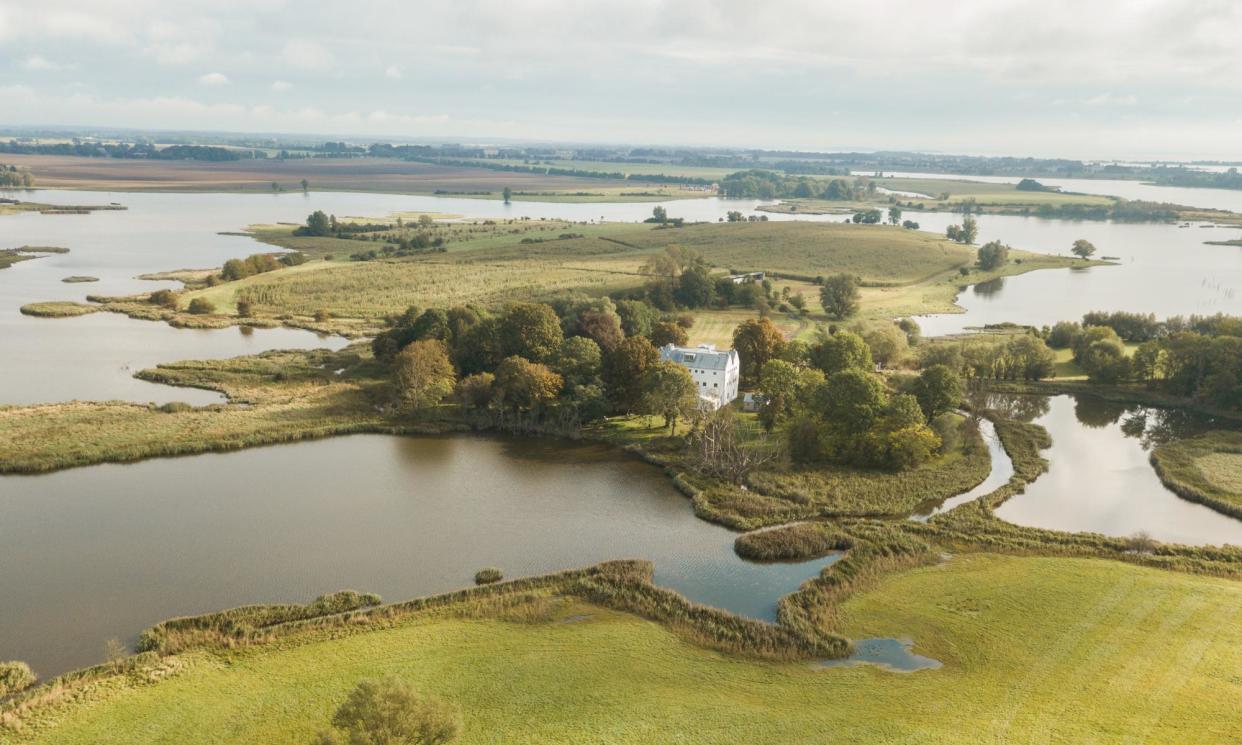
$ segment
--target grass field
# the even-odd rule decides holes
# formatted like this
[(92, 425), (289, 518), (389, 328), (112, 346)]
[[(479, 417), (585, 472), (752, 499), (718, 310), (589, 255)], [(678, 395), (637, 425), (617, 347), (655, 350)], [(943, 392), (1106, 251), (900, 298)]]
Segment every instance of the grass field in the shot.
[[(816, 324), (828, 321), (818, 306), (818, 287), (808, 280), (843, 271), (861, 277), (863, 306), (858, 320), (869, 321), (926, 313), (958, 311), (953, 301), (963, 285), (1037, 269), (1069, 267), (1075, 260), (1014, 250), (1012, 262), (996, 271), (960, 275), (958, 269), (973, 263), (974, 249), (924, 233), (882, 226), (803, 222), (709, 223), (669, 229), (629, 224), (577, 225), (562, 222), (513, 221), (493, 224), (440, 224), (431, 229), (446, 240), (447, 252), (359, 263), (343, 260), (352, 253), (382, 245), (367, 241), (293, 236), (291, 226), (251, 226), (261, 241), (334, 261), (317, 261), (183, 294), (179, 303), (184, 308), (194, 297), (207, 297), (221, 313), (235, 314), (237, 300), (251, 301), (256, 316), (269, 320), (293, 315), (301, 325), (318, 312), (372, 324), (413, 304), (423, 307), (473, 303), (493, 306), (512, 299), (535, 300), (568, 290), (597, 294), (640, 286), (647, 278), (640, 273), (642, 263), (652, 254), (676, 244), (698, 251), (719, 270), (760, 270), (784, 274), (773, 283), (804, 295), (809, 311), (803, 316), (774, 313), (774, 320), (790, 338), (807, 338)], [(704, 310), (691, 333), (693, 343), (729, 344), (735, 324), (756, 314), (748, 309)]]
[(886, 577), (872, 590), (845, 602), (842, 627), (853, 638), (893, 636), (914, 638), (914, 651), (942, 661), (945, 667), (902, 675), (869, 667), (818, 669), (807, 663), (753, 663), (692, 646), (655, 623), (580, 603), (562, 608), (551, 622), (522, 623), (421, 614), (384, 629), (222, 653), (194, 652), (170, 659), (161, 682), (146, 686), (112, 678), (81, 697), (54, 705), (22, 735), (0, 735), (13, 743), (306, 743), (326, 724), (332, 710), (359, 679), (393, 674), (460, 707), (465, 726), (460, 743), (871, 743), (1230, 743), (1242, 738), (1236, 703), (1242, 696), (1242, 585), (1236, 582), (1160, 571), (1105, 560), (958, 555), (941, 564)]

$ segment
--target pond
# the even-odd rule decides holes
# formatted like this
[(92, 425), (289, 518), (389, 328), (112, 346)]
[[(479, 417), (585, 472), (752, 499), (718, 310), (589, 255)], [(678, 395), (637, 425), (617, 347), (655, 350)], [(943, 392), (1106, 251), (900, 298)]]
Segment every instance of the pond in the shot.
[(495, 565), (511, 578), (623, 558), (654, 560), (656, 582), (696, 600), (758, 619), (773, 620), (777, 601), (838, 557), (788, 564), (750, 564), (733, 553), (734, 533), (698, 519), (661, 471), (608, 447), (551, 440), (524, 440), (468, 436), (408, 438), (375, 435), (357, 436), (123, 465), (100, 465), (44, 475), (0, 477), (0, 660), (25, 659), (44, 677), (101, 661), (105, 640), (115, 637), (131, 642), (141, 629), (171, 616), (201, 613), (249, 603), (304, 602), (323, 592), (349, 588), (379, 593), (392, 602), (468, 586), (478, 568)]
[(1016, 418), (1038, 423), (1049, 431), (1054, 445), (1042, 454), (1049, 462), (1049, 470), (995, 511), (998, 517), (1019, 525), (1073, 532), (1094, 532), (1117, 537), (1129, 537), (1141, 533), (1163, 542), (1205, 545), (1242, 544), (1242, 522), (1180, 498), (1163, 486), (1150, 463), (1150, 448), (1156, 443), (1226, 426), (1209, 418), (1183, 412), (1110, 402), (1086, 396), (990, 396), (984, 405), (1001, 410)]

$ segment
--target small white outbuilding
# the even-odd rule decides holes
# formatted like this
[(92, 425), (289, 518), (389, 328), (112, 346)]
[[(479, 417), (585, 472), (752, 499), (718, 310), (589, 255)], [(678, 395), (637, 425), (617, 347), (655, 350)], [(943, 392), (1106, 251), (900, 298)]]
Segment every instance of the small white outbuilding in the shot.
[(737, 398), (740, 373), (740, 359), (736, 350), (717, 350), (714, 345), (703, 345), (696, 347), (677, 347), (670, 343), (659, 349), (661, 359), (678, 363), (687, 368), (699, 391), (700, 401), (704, 407), (714, 410), (728, 404)]

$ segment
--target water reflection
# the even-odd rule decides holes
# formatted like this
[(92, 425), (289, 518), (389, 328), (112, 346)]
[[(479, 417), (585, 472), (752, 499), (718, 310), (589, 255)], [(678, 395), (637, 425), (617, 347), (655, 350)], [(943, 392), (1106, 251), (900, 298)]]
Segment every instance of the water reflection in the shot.
[(1242, 544), (1242, 522), (1179, 498), (1161, 484), (1149, 462), (1149, 450), (1157, 443), (1189, 436), (1223, 426), (1218, 420), (1188, 412), (1109, 402), (1090, 397), (1058, 396), (1008, 396), (1012, 399), (1037, 399), (1005, 402), (1002, 395), (987, 397), (998, 410), (1044, 412), (1030, 419), (1049, 430), (1053, 444), (1045, 453), (1050, 469), (995, 511), (998, 517), (1017, 524), (1072, 532), (1085, 531), (1123, 537), (1143, 532), (1160, 541), (1193, 544)]
[(1003, 290), (1005, 285), (1005, 277), (997, 277), (993, 279), (973, 285), (972, 289), (975, 294), (984, 297), (989, 297), (997, 294)]

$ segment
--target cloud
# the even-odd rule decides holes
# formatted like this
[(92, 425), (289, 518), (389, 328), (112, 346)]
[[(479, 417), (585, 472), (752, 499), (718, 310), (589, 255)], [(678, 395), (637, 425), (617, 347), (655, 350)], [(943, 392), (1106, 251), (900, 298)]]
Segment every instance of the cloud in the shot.
[(270, 86), (271, 90), (277, 92), (284, 92), (293, 88), (292, 84), (283, 80), (274, 80)]
[(216, 72), (210, 72), (202, 75), (198, 77), (198, 82), (203, 85), (215, 87), (227, 85), (231, 82), (228, 77), (222, 73)]
[(385, 76), (391, 79), (401, 79), (403, 75), (401, 69), (395, 65), (389, 65), (385, 71)]
[(304, 70), (319, 71), (330, 69), (335, 65), (335, 56), (329, 49), (317, 42), (307, 39), (291, 39), (284, 44), (281, 53), (281, 58), (287, 65)]
[(31, 71), (54, 71), (74, 69), (75, 65), (57, 63), (37, 54), (33, 54), (23, 59), (20, 65), (23, 69)]
[(1085, 101), (1086, 105), (1095, 107), (1108, 106), (1134, 106), (1138, 104), (1138, 98), (1132, 94), (1124, 95), (1116, 95), (1110, 92), (1106, 92), (1092, 97)]

